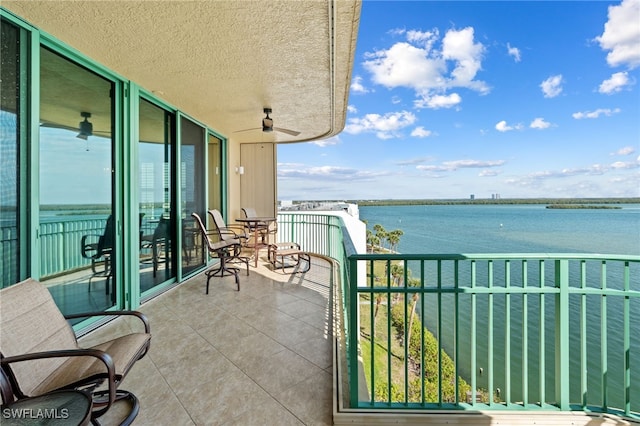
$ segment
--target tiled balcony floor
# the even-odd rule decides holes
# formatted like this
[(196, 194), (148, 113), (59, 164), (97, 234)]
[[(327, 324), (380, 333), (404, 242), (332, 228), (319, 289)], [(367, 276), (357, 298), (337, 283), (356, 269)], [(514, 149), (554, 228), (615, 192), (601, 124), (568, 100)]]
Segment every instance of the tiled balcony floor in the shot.
[[(206, 276), (201, 274), (139, 307), (150, 319), (152, 338), (150, 354), (135, 364), (121, 387), (134, 393), (140, 400), (141, 410), (134, 424), (139, 425), (270, 425), (317, 425), (332, 424), (332, 328), (330, 291), (333, 277), (330, 262), (313, 257), (311, 269), (306, 274), (285, 275), (271, 271), (263, 265), (251, 269), (249, 276), (241, 272), (241, 289), (237, 291), (232, 277), (212, 278), (209, 295), (205, 295)], [(80, 339), (82, 345), (102, 340), (107, 335), (129, 330), (132, 322), (117, 320)], [(109, 424), (109, 418), (105, 415), (100, 423)]]

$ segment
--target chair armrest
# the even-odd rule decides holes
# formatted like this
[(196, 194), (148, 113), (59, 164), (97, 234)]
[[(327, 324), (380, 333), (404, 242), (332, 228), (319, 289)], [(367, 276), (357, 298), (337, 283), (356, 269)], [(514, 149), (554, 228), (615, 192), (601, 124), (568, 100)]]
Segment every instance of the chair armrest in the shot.
[[(81, 237), (81, 253), (84, 258), (92, 259), (97, 257), (98, 241), (101, 235), (95, 234), (86, 234)], [(96, 242), (86, 242), (90, 238), (94, 238)], [(88, 252), (93, 252), (92, 254)]]
[(230, 248), (236, 247), (240, 247), (241, 245), (240, 241), (236, 239), (232, 240), (224, 240), (217, 242), (211, 244), (211, 248), (213, 251), (226, 250)]
[(245, 228), (241, 226), (226, 226), (218, 229), (222, 233), (230, 234), (234, 235), (238, 238), (246, 238), (245, 232)]
[[(117, 386), (116, 381), (115, 366), (110, 355), (105, 352), (95, 349), (67, 349), (63, 350), (59, 350), (30, 353), (0, 358), (0, 365), (4, 366), (13, 363), (21, 362), (40, 359), (65, 357), (73, 357), (88, 356), (98, 358), (106, 367), (108, 378), (108, 398), (107, 405), (103, 408), (92, 413), (92, 417), (98, 417), (105, 413), (112, 406), (115, 401), (116, 397)], [(11, 372), (10, 380), (14, 382), (13, 384), (19, 396), (24, 397), (19, 388)]]
[(144, 326), (145, 333), (150, 334), (150, 325), (146, 315), (138, 311), (100, 311), (98, 312), (91, 312), (72, 314), (63, 316), (68, 320), (71, 319), (88, 317), (101, 316), (134, 316), (140, 319)]

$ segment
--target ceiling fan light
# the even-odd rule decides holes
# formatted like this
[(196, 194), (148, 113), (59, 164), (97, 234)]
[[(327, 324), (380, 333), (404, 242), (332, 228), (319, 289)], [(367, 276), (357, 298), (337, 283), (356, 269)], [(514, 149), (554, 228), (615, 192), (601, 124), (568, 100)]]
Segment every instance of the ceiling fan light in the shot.
[(262, 123), (262, 130), (265, 132), (269, 132), (273, 131), (273, 121), (272, 119), (267, 117), (268, 118), (263, 118)]
[(81, 112), (81, 116), (85, 119), (79, 123), (79, 133), (76, 137), (81, 139), (86, 140), (88, 136), (92, 136), (93, 132), (93, 127), (92, 123), (88, 121), (88, 117), (92, 114), (85, 112)]

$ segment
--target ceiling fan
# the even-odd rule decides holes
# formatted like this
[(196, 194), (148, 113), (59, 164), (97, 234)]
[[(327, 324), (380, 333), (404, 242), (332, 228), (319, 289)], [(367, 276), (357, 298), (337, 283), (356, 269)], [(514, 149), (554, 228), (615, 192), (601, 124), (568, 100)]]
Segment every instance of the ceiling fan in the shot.
[(79, 122), (77, 127), (73, 126), (45, 121), (42, 121), (40, 125), (43, 127), (68, 130), (73, 132), (77, 131), (79, 132), (76, 137), (87, 141), (87, 137), (92, 136), (111, 137), (111, 131), (99, 131), (93, 129), (93, 123), (87, 120), (91, 117), (91, 113), (87, 112), (81, 112), (80, 114), (83, 120)]
[(301, 133), (298, 131), (276, 127), (273, 126), (273, 119), (268, 115), (272, 113), (272, 108), (268, 108), (264, 107), (263, 111), (266, 115), (262, 120), (262, 127), (240, 130), (235, 132), (241, 132), (255, 130), (260, 130), (260, 129), (264, 132), (272, 132), (274, 131), (288, 134), (293, 136), (297, 136)]

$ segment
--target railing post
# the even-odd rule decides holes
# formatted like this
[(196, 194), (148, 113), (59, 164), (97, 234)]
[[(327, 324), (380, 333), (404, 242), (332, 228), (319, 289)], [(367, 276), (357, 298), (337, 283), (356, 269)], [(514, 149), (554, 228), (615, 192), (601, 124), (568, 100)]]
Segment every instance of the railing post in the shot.
[(360, 362), (359, 355), (359, 337), (360, 331), (358, 305), (359, 300), (357, 288), (358, 284), (357, 275), (357, 260), (352, 258), (348, 258), (349, 266), (349, 279), (348, 288), (349, 294), (348, 333), (349, 345), (348, 350), (349, 358), (348, 363), (349, 373), (349, 392), (350, 408), (358, 408), (359, 402), (359, 366)]
[(569, 368), (569, 278), (569, 260), (555, 260), (555, 285), (559, 290), (556, 296), (555, 307), (555, 375), (556, 403), (561, 410), (569, 410), (569, 385), (570, 381)]

